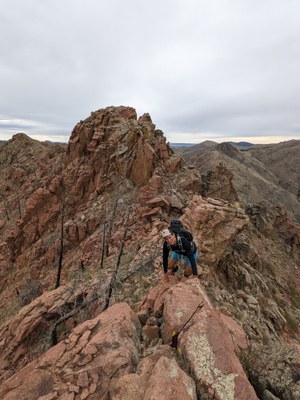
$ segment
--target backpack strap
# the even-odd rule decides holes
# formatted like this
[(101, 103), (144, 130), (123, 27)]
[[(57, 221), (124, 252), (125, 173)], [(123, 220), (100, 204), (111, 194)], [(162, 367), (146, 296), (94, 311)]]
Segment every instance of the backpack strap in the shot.
[[(179, 234), (175, 237), (177, 237), (177, 242), (178, 246), (180, 249), (180, 251), (185, 252), (185, 250), (182, 243), (182, 239), (180, 235)], [(191, 242), (190, 240), (190, 244), (192, 252), (195, 253), (195, 252), (197, 248), (197, 247), (194, 241), (192, 240)]]
[(179, 250), (183, 252), (185, 251), (182, 244), (182, 239), (180, 235), (178, 233), (177, 237), (177, 241), (178, 247), (181, 249)]

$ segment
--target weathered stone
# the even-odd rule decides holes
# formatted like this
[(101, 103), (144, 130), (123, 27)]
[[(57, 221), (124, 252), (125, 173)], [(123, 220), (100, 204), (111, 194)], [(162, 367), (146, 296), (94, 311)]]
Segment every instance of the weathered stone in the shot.
[(269, 391), (266, 389), (263, 394), (263, 400), (279, 400), (279, 398), (274, 395)]
[(137, 400), (142, 399), (153, 400), (159, 399), (163, 400), (188, 399), (197, 399), (194, 381), (180, 368), (175, 359), (162, 356), (160, 356), (152, 366), (150, 370), (148, 368), (144, 368), (136, 374), (126, 375), (120, 378), (116, 381), (111, 389), (110, 395), (112, 400)]
[[(157, 290), (155, 302), (151, 301), (147, 303), (152, 306), (152, 311), (154, 311), (153, 305), (160, 300), (163, 304), (159, 307), (163, 309), (163, 324), (161, 328), (163, 341), (177, 347), (179, 353), (185, 360), (196, 382), (198, 392), (209, 393), (208, 388), (216, 400), (235, 399), (241, 400), (258, 399), (244, 372), (241, 364), (235, 352), (238, 353), (239, 345), (246, 347), (246, 340), (241, 328), (233, 321), (229, 323), (229, 316), (225, 317), (215, 310), (208, 299), (202, 286), (195, 280), (186, 280), (170, 287), (161, 292)], [(233, 335), (233, 327), (237, 334)], [(143, 302), (143, 308), (147, 302)]]
[[(288, 344), (297, 346), (299, 339), (299, 295), (300, 228), (288, 216), (286, 211), (267, 202), (252, 204), (272, 179), (267, 200), (276, 202), (284, 196), (290, 199), (288, 212), (299, 218), (298, 185), (292, 191), (282, 189), (290, 185), (290, 180), (279, 182), (255, 160), (248, 161), (249, 152), (239, 152), (226, 144), (205, 155), (208, 163), (197, 168), (184, 166), (182, 158), (169, 147), (161, 131), (156, 130), (148, 114), (137, 119), (136, 111), (129, 107), (109, 107), (92, 113), (90, 117), (75, 126), (68, 146), (37, 142), (23, 134), (15, 135), (12, 140), (0, 145), (0, 304), (0, 356), (1, 380), (12, 397), (20, 394), (18, 382), (24, 382), (22, 368), (29, 364), (32, 374), (42, 370), (50, 373), (54, 380), (53, 388), (39, 398), (100, 398), (107, 395), (98, 391), (111, 385), (111, 377), (123, 373), (135, 376), (132, 380), (148, 382), (159, 358), (177, 359), (174, 354), (162, 354), (157, 345), (161, 340), (159, 329), (166, 342), (177, 348), (180, 366), (184, 331), (198, 325), (197, 314), (205, 315), (207, 324), (196, 330), (200, 339), (206, 338), (213, 355), (211, 363), (226, 377), (226, 369), (219, 361), (220, 353), (213, 347), (205, 329), (213, 326), (222, 345), (220, 330), (229, 331), (232, 348), (238, 356), (242, 347), (250, 375), (261, 397), (265, 390), (282, 395), (283, 400), (299, 400), (299, 361), (294, 353), (280, 351)], [(199, 257), (198, 270), (206, 274), (205, 283), (208, 295), (215, 306), (227, 315), (220, 314), (207, 299), (204, 289), (183, 280), (181, 284), (190, 286), (187, 296), (205, 299), (203, 306), (188, 320), (193, 313), (192, 301), (182, 299), (174, 288), (179, 280), (173, 276), (168, 284), (156, 285), (162, 274), (161, 248), (163, 243), (161, 232), (173, 217), (179, 218), (193, 234), (198, 245)], [(118, 275), (110, 303), (123, 299), (136, 307), (139, 300), (151, 288), (149, 295), (138, 313), (144, 325), (142, 342), (139, 333), (129, 357), (115, 342), (92, 341), (100, 328), (96, 319), (79, 323), (86, 318), (91, 318), (101, 312), (123, 238), (129, 208), (128, 226)], [(56, 283), (62, 215), (64, 219), (64, 245), (61, 283), (71, 286), (51, 291)], [(263, 173), (262, 186), (251, 185), (256, 194), (247, 198), (247, 190), (241, 191), (236, 176), (237, 168), (243, 172), (241, 186), (250, 187), (254, 163), (254, 175)], [(72, 310), (75, 315), (59, 325), (57, 332), (60, 344), (46, 352), (54, 322)], [(215, 388), (202, 385), (197, 379), (198, 395), (207, 400), (217, 396)], [(233, 161), (233, 175), (215, 159), (216, 154)], [(108, 247), (102, 268), (98, 269), (103, 251), (105, 227)], [(250, 202), (245, 211), (235, 200), (234, 189), (238, 189), (245, 206)], [(247, 344), (250, 339), (252, 349), (259, 343), (262, 347), (249, 357)], [(280, 343), (276, 356), (267, 354), (273, 343)], [(107, 358), (105, 373), (99, 354), (103, 348)], [(93, 302), (79, 312), (75, 308), (84, 301)], [(39, 284), (40, 291), (27, 294), (32, 288), (31, 282)], [(145, 358), (137, 364), (139, 346), (143, 349)], [(180, 303), (176, 309), (172, 302), (173, 293)], [(155, 354), (148, 355), (150, 345), (155, 345)], [(103, 298), (93, 301), (96, 293), (103, 293)], [(98, 278), (98, 286), (91, 281), (96, 274)], [(157, 323), (149, 324), (154, 313)], [(132, 360), (124, 365), (120, 360)], [(36, 395), (29, 390), (28, 397)], [(119, 340), (130, 341), (127, 336)], [(99, 280), (107, 283), (100, 286)]]
[(199, 389), (205, 389), (210, 388), (216, 399), (221, 400), (243, 400), (258, 399), (253, 388), (247, 378), (238, 359), (235, 354), (230, 335), (218, 318), (214, 312), (209, 319), (199, 313), (199, 320), (188, 329), (187, 332), (183, 332), (179, 340), (179, 346), (193, 373), (196, 384)]
[(221, 313), (220, 316), (222, 320), (226, 326), (229, 332), (232, 337), (232, 341), (235, 349), (235, 353), (239, 356), (242, 350), (246, 350), (249, 346), (249, 342), (246, 334), (242, 327), (232, 318), (228, 316)]
[(204, 199), (200, 196), (194, 196), (182, 218), (183, 223), (193, 234), (195, 241), (200, 244), (199, 249), (199, 259), (203, 263), (209, 266), (216, 266), (219, 261), (227, 249), (229, 245), (241, 230), (247, 225), (248, 221), (247, 217), (243, 211), (235, 207), (224, 201), (209, 198)]
[(278, 394), (283, 400), (298, 400), (300, 393), (300, 385), (298, 377), (300, 368), (300, 354), (298, 346), (291, 344), (274, 342), (271, 346), (254, 345), (251, 350), (250, 357), (252, 362), (248, 366), (249, 372), (256, 383), (257, 389), (260, 393), (266, 395), (268, 400), (271, 394), (267, 392)]
[(89, 381), (88, 374), (86, 372), (82, 372), (78, 374), (77, 382), (77, 386), (82, 387), (88, 387), (89, 385)]
[(161, 197), (157, 197), (150, 200), (146, 203), (148, 207), (157, 207), (157, 206), (161, 207), (165, 207), (165, 208), (169, 207), (169, 203), (168, 202), (164, 197), (160, 196)]
[(44, 396), (39, 397), (39, 400), (54, 400), (58, 399), (58, 395), (57, 392), (53, 392), (49, 394)]
[[(35, 400), (41, 396), (53, 393), (54, 381), (56, 390), (59, 394), (59, 398), (74, 399), (75, 393), (85, 400), (92, 392), (97, 394), (99, 398), (107, 392), (111, 377), (131, 372), (139, 362), (140, 332), (140, 325), (138, 319), (127, 304), (120, 303), (111, 307), (91, 321), (87, 321), (76, 328), (79, 337), (77, 342), (81, 349), (76, 350), (76, 357), (72, 356), (74, 348), (70, 339), (64, 343), (59, 343), (57, 347), (61, 353), (54, 347), (37, 362), (19, 371), (0, 386), (0, 397), (4, 400), (19, 400), (22, 392), (27, 394), (26, 400)], [(80, 357), (85, 346), (90, 346), (97, 349), (97, 353), (82, 369), (75, 358)], [(92, 324), (95, 328), (92, 332), (88, 329)], [(61, 358), (65, 358), (65, 362), (59, 363)]]
[(145, 382), (143, 377), (136, 374), (130, 374), (119, 378), (110, 388), (110, 398), (113, 400), (139, 400), (144, 398), (145, 386)]
[(158, 326), (153, 326), (145, 325), (142, 330), (142, 334), (144, 342), (145, 342), (146, 346), (153, 345), (158, 341), (159, 337), (160, 330)]
[(211, 170), (201, 176), (200, 195), (207, 197), (211, 197), (228, 201), (231, 203), (238, 201), (238, 197), (237, 193), (233, 184), (233, 176), (232, 172), (227, 169), (222, 163), (219, 163), (214, 170)]
[(157, 400), (155, 399), (168, 400), (178, 399), (185, 400), (197, 400), (195, 382), (189, 377), (186, 374), (178, 365), (174, 359), (168, 359), (164, 357), (161, 357), (156, 364), (148, 381), (144, 397), (145, 400)]

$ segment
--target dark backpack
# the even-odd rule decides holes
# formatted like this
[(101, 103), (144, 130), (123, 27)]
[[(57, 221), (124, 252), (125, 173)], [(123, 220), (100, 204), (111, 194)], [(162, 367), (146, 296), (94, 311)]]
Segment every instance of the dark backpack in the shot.
[(193, 241), (193, 236), (190, 232), (185, 229), (184, 228), (180, 220), (176, 219), (174, 219), (170, 221), (169, 230), (175, 234), (177, 238), (177, 242), (180, 249), (180, 250), (184, 252), (184, 249), (182, 243), (181, 238), (186, 238), (190, 243), (193, 252), (195, 251), (196, 247), (195, 243)]

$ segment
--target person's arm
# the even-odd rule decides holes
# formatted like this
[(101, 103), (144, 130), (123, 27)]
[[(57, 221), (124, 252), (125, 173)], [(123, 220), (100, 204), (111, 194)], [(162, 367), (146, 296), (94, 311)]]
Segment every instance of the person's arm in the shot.
[(185, 255), (188, 257), (191, 263), (191, 266), (193, 275), (198, 276), (197, 267), (197, 265), (195, 261), (192, 249), (190, 243), (186, 238), (182, 238), (182, 245), (185, 251)]
[(166, 242), (164, 242), (163, 249), (163, 265), (164, 273), (167, 273), (168, 271), (168, 260), (169, 252), (169, 248)]

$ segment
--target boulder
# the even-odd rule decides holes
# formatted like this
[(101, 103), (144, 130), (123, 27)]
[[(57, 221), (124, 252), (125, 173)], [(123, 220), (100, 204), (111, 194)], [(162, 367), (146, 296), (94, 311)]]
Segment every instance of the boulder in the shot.
[(191, 376), (195, 381), (198, 395), (202, 396), (206, 395), (208, 399), (229, 400), (243, 400), (258, 399), (252, 386), (248, 380), (238, 357), (242, 348), (247, 349), (247, 340), (245, 332), (231, 317), (225, 316), (214, 308), (209, 300), (203, 287), (197, 279), (189, 279), (178, 282), (175, 278), (149, 291), (149, 295), (141, 305), (140, 313), (146, 312), (150, 315), (162, 314), (163, 320), (161, 327), (161, 336), (164, 343), (177, 348), (177, 352), (184, 361), (187, 369), (191, 372)]
[[(162, 356), (154, 363), (151, 363), (151, 369), (147, 369), (143, 368), (142, 372), (136, 374), (126, 375), (122, 377), (116, 382), (114, 387), (111, 391), (111, 400), (158, 400), (173, 400), (177, 399), (184, 400), (197, 400), (195, 383), (179, 366), (175, 359)], [(147, 357), (144, 361), (144, 364), (147, 363)]]
[(181, 219), (182, 223), (192, 232), (195, 240), (198, 245), (199, 259), (204, 264), (210, 267), (216, 266), (234, 238), (248, 225), (249, 220), (244, 211), (236, 205), (232, 205), (226, 201), (209, 198), (204, 198), (195, 195), (186, 209)]
[(19, 400), (20, 398), (28, 400), (35, 400), (46, 397), (48, 399), (72, 399), (76, 398), (93, 400), (100, 399), (108, 399), (108, 392), (111, 379), (134, 371), (139, 361), (140, 355), (140, 341), (141, 327), (138, 319), (126, 303), (118, 303), (108, 309), (92, 320), (86, 321), (74, 329), (68, 338), (53, 347), (37, 360), (8, 379), (0, 386), (0, 397), (4, 400)]

